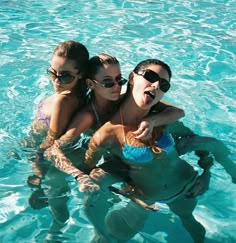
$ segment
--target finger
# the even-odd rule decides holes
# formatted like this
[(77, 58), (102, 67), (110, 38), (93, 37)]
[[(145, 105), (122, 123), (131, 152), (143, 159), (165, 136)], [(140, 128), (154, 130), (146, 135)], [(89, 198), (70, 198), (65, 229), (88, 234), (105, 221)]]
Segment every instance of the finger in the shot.
[(138, 135), (142, 133), (144, 133), (142, 132), (146, 129), (141, 127), (140, 127), (135, 131), (133, 133), (134, 135)]
[(187, 195), (188, 198), (193, 198), (201, 194), (203, 188), (201, 184), (198, 183), (194, 185), (191, 189)]
[(99, 187), (95, 186), (90, 186), (88, 189), (88, 190), (91, 194), (96, 193), (99, 189)]
[(143, 140), (147, 140), (151, 138), (150, 134), (148, 129), (144, 129), (143, 132), (135, 137), (137, 139)]

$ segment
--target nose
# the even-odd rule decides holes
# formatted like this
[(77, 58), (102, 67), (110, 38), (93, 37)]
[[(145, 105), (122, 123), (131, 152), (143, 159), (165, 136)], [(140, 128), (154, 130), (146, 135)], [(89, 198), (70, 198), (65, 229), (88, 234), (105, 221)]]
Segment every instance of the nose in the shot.
[(117, 81), (114, 81), (114, 87), (120, 89), (121, 89), (122, 86), (120, 85), (119, 84)]
[(157, 81), (153, 83), (152, 82), (151, 86), (156, 89), (158, 89), (160, 84), (159, 85), (159, 81)]

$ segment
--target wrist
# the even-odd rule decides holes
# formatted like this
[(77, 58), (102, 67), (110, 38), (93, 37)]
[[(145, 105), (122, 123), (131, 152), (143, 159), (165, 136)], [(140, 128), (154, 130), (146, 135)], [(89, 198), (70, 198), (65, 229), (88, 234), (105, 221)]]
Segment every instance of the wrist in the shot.
[(213, 159), (212, 157), (207, 155), (208, 156), (201, 156), (198, 162), (198, 165), (205, 171), (209, 171), (211, 167), (212, 167), (214, 163), (213, 164)]
[(204, 167), (203, 172), (205, 174), (211, 174), (210, 168), (212, 167), (210, 166), (209, 166), (205, 168)]

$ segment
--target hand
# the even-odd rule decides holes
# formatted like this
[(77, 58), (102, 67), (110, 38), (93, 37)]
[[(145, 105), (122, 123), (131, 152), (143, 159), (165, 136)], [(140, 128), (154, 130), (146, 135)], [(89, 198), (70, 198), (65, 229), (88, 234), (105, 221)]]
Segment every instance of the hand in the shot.
[(193, 198), (199, 195), (201, 195), (205, 193), (209, 188), (210, 178), (210, 172), (207, 168), (207, 170), (204, 170), (204, 171), (196, 180), (194, 184), (190, 189), (186, 195), (187, 198)]
[(144, 141), (149, 139), (152, 138), (152, 134), (154, 126), (154, 123), (150, 121), (150, 122), (147, 120), (142, 121), (139, 125), (139, 128), (135, 131), (132, 133), (137, 136), (134, 138), (142, 140)]
[(33, 187), (31, 188), (35, 187), (40, 188), (41, 184), (41, 179), (43, 179), (39, 176), (35, 175), (30, 175), (32, 176), (28, 176), (27, 182), (29, 187)]
[(90, 194), (100, 191), (100, 188), (98, 184), (94, 183), (88, 175), (83, 175), (77, 178), (77, 179), (79, 183), (79, 191), (84, 192)]

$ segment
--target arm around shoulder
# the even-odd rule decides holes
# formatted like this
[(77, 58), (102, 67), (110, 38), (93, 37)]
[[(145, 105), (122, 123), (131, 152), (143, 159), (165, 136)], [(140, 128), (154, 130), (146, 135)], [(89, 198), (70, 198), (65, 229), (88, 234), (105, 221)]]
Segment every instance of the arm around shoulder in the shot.
[(151, 138), (154, 127), (157, 127), (167, 125), (183, 117), (184, 117), (185, 114), (183, 109), (177, 107), (161, 101), (159, 103), (152, 107), (152, 113), (145, 117), (139, 125), (139, 128), (133, 133), (136, 135), (136, 139), (146, 140), (150, 138)]

